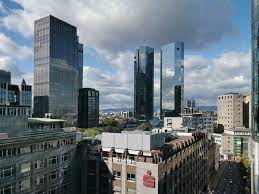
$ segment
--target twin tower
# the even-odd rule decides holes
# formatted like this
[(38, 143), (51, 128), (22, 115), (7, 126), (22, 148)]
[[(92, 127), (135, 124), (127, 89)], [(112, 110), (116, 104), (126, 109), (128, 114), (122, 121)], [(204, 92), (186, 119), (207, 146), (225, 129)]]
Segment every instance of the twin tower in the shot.
[[(184, 42), (175, 42), (162, 46), (160, 53), (160, 113), (161, 117), (179, 117), (183, 109), (184, 95)], [(153, 118), (154, 102), (154, 49), (146, 46), (140, 46), (136, 51), (134, 58), (134, 118), (142, 120), (149, 120)]]

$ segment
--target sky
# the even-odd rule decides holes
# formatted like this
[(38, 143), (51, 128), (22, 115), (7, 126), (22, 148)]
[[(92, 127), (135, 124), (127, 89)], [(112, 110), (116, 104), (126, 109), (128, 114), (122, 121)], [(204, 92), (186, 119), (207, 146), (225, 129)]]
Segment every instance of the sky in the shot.
[(135, 49), (142, 44), (155, 48), (154, 105), (159, 106), (160, 77), (159, 72), (160, 60), (160, 49), (162, 45), (179, 40), (185, 42), (185, 55), (184, 64), (185, 68), (184, 81), (185, 99), (194, 98), (199, 106), (210, 105), (216, 105), (217, 96), (229, 92), (249, 93), (251, 88), (250, 23), (250, 0), (163, 0), (159, 1), (143, 0), (132, 0), (128, 1), (116, 0), (23, 0), (0, 0), (0, 69), (11, 71), (13, 83), (20, 84), (23, 77), (28, 83), (33, 85), (33, 68), (34, 20), (49, 15), (57, 17), (77, 27), (80, 42), (84, 44), (84, 71), (83, 86), (97, 89), (100, 93), (100, 108), (133, 108), (133, 58)]

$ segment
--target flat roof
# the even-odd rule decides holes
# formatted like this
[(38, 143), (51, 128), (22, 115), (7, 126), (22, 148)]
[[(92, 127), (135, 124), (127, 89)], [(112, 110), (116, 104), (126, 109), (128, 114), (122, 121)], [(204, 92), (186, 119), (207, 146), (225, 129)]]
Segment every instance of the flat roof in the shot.
[(28, 118), (28, 122), (31, 123), (55, 123), (60, 122), (64, 122), (67, 121), (62, 119), (58, 119), (44, 118)]

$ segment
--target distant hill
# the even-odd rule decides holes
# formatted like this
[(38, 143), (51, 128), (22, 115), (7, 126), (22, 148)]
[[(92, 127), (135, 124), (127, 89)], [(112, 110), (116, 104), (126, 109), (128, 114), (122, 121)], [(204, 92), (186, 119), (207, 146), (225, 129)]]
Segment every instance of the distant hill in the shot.
[(217, 106), (199, 106), (199, 108), (198, 106), (199, 110), (204, 111), (217, 111)]
[[(109, 108), (105, 109), (102, 109), (99, 111), (104, 112), (118, 112), (122, 111), (125, 112), (129, 111), (133, 111), (133, 108)], [(199, 106), (199, 108), (198, 106), (199, 110), (204, 111), (217, 111), (217, 107), (215, 106)], [(160, 109), (159, 106), (155, 106), (154, 109), (154, 111), (156, 111)]]

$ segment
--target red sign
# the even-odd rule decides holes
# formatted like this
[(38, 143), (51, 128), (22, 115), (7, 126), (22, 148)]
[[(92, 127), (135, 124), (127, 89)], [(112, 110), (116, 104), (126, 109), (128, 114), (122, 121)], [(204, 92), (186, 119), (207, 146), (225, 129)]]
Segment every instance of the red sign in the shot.
[(147, 171), (145, 175), (143, 177), (143, 184), (145, 187), (154, 188), (155, 188), (155, 177), (153, 176), (152, 175), (151, 171)]

